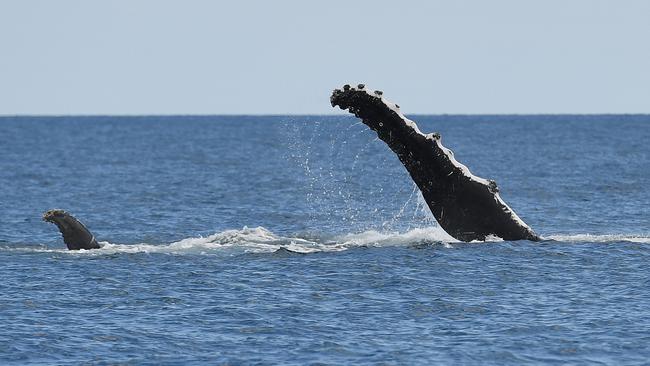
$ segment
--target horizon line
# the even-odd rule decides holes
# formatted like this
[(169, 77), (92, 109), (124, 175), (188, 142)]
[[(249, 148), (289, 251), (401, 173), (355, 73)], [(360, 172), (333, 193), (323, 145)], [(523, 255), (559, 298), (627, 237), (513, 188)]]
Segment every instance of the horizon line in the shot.
[[(343, 112), (339, 113), (236, 113), (217, 113), (213, 114), (195, 113), (147, 114), (107, 114), (103, 113), (91, 114), (0, 114), (0, 118), (51, 118), (74, 117), (131, 117), (135, 118), (142, 117), (292, 117), (319, 116), (324, 117), (347, 116), (354, 117), (348, 113)], [(618, 112), (595, 112), (584, 113), (574, 112), (566, 113), (544, 112), (542, 113), (404, 113), (404, 115), (411, 116), (649, 116), (650, 112), (626, 112), (622, 113)]]

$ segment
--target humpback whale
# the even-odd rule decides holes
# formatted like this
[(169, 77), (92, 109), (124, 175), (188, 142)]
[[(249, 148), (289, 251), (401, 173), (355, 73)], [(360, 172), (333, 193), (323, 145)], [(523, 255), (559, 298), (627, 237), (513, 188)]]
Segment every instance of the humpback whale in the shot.
[(362, 83), (355, 87), (346, 84), (342, 89), (334, 89), (330, 99), (332, 107), (338, 106), (343, 110), (347, 110), (359, 118), (382, 139), (398, 157), (420, 190), (430, 210), (441, 227), (454, 238), (462, 241), (485, 240), (489, 236), (497, 236), (505, 240), (524, 240), (539, 241), (539, 236), (499, 197), (499, 191), (495, 182), (473, 175), (466, 166), (458, 162), (451, 151), (441, 144), (441, 136), (437, 133), (423, 134), (414, 122), (405, 117), (400, 111), (399, 106), (385, 99), (381, 90), (370, 91)]
[(43, 215), (43, 220), (55, 224), (58, 228), (62, 235), (65, 243), (69, 250), (90, 249), (99, 249), (100, 247), (94, 236), (81, 222), (64, 210), (56, 209), (47, 211)]

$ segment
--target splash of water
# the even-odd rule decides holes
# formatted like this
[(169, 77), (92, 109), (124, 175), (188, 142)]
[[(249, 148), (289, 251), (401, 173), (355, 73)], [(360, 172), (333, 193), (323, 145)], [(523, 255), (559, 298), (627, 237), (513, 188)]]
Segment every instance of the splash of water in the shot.
[(65, 248), (55, 249), (44, 247), (18, 247), (8, 246), (0, 247), (1, 250), (41, 252), (63, 253), (71, 255), (107, 255), (121, 253), (151, 253), (174, 254), (219, 254), (234, 255), (246, 253), (270, 253), (283, 249), (298, 253), (335, 252), (361, 247), (378, 247), (407, 246), (422, 243), (452, 243), (457, 241), (437, 227), (415, 229), (404, 232), (381, 232), (374, 230), (334, 236), (325, 236), (313, 238), (306, 238), (277, 235), (263, 227), (249, 228), (245, 227), (240, 230), (228, 230), (204, 237), (187, 238), (173, 243), (159, 245), (146, 243), (134, 244), (119, 244), (107, 242), (100, 242), (101, 248), (94, 250), (69, 251)]

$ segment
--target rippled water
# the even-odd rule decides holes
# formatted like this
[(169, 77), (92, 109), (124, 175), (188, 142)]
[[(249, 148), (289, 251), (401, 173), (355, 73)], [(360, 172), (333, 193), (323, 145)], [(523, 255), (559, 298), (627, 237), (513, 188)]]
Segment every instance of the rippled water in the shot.
[[(0, 181), (3, 218), (0, 223), (0, 360), (1, 364), (60, 363), (361, 364), (566, 364), (645, 364), (650, 357), (650, 275), (647, 270), (650, 242), (650, 116), (414, 116), (423, 131), (440, 131), (445, 145), (477, 175), (498, 180), (502, 198), (546, 240), (539, 242), (458, 243), (436, 226), (407, 173), (386, 146), (363, 125), (349, 117), (214, 117), (154, 117), (0, 118)], [(65, 208), (82, 220), (102, 243), (102, 250), (68, 252), (55, 226), (40, 221), (41, 212), (51, 208)]]

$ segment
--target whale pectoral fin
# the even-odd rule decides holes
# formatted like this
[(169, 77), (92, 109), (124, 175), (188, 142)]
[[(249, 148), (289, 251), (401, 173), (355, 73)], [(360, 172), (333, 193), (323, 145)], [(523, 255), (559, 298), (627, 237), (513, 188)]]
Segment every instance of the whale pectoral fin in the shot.
[(335, 89), (330, 98), (332, 106), (337, 106), (352, 113), (377, 134), (399, 158), (422, 193), (432, 213), (442, 228), (455, 238), (462, 241), (483, 240), (489, 236), (497, 236), (507, 240), (538, 240), (539, 238), (514, 212), (499, 196), (496, 183), (473, 175), (467, 167), (457, 161), (452, 152), (441, 144), (440, 134), (423, 134), (414, 122), (404, 116), (397, 105), (383, 98), (382, 92), (368, 90), (363, 84), (359, 84), (356, 88), (346, 84), (342, 89)]

